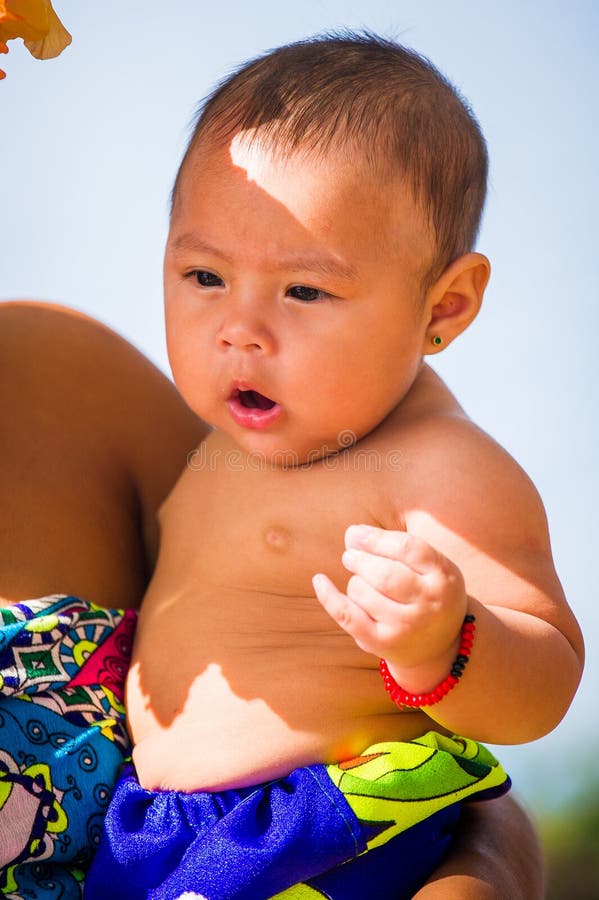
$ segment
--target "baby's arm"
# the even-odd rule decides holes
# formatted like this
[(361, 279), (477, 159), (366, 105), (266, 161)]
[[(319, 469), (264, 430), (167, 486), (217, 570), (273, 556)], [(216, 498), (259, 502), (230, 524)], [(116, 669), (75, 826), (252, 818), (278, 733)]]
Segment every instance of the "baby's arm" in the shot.
[(458, 651), (461, 624), (466, 612), (476, 615), (476, 635), (470, 659), (459, 684), (440, 702), (424, 709), (432, 718), (450, 730), (493, 743), (520, 743), (538, 738), (556, 726), (568, 709), (582, 672), (583, 646), (579, 628), (567, 604), (553, 565), (544, 511), (536, 490), (517, 464), (495, 443), (460, 415), (421, 424), (409, 437), (404, 454), (410, 475), (401, 482), (403, 530), (348, 528), (343, 564), (353, 573), (344, 595), (323, 575), (314, 580), (318, 598), (332, 616), (368, 652), (385, 658), (396, 681), (410, 693), (430, 692), (445, 678)]

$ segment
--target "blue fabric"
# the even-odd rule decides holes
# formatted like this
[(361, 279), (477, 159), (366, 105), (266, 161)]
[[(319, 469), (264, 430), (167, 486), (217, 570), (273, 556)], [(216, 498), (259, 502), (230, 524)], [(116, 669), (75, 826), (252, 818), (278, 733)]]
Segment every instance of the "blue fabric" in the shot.
[(2, 889), (1, 894), (5, 894), (12, 900), (81, 900), (83, 893), (83, 871), (67, 865), (48, 861), (21, 863), (11, 870), (11, 884)]
[(187, 890), (223, 900), (239, 896), (252, 900), (269, 897), (288, 886), (329, 868), (366, 848), (358, 822), (341, 793), (332, 784), (323, 765), (297, 769), (287, 777), (264, 785), (213, 793), (148, 792), (140, 787), (130, 766), (118, 784), (105, 823), (105, 833), (86, 881), (85, 898), (100, 900), (135, 900), (176, 898)]
[[(461, 813), (461, 804), (457, 803), (443, 809), (396, 836), (386, 843), (369, 851), (355, 859), (311, 879), (306, 883), (328, 900), (409, 900), (419, 889), (441, 862), (451, 846)], [(290, 891), (289, 900), (294, 900)]]
[[(85, 883), (85, 900), (175, 900), (188, 891), (210, 900), (264, 900), (300, 882), (308, 882), (320, 891), (321, 875), (364, 852), (371, 828), (358, 820), (341, 792), (333, 785), (324, 765), (297, 769), (287, 777), (263, 785), (214, 793), (148, 792), (139, 786), (133, 768), (128, 766), (118, 784), (105, 821), (105, 833)], [(323, 877), (324, 896), (339, 898), (397, 898), (405, 896), (405, 886), (423, 882), (447, 849), (449, 839), (446, 825), (460, 814), (453, 806), (423, 823), (410, 839), (411, 830)], [(399, 855), (405, 845), (407, 852), (400, 865)]]
[(130, 754), (130, 741), (125, 727), (124, 680), (128, 668), (136, 617), (136, 612), (101, 608), (73, 596), (53, 595), (0, 608), (0, 893), (16, 900), (35, 898), (73, 900), (81, 895), (82, 870), (88, 865), (100, 836), (103, 819), (124, 758)]

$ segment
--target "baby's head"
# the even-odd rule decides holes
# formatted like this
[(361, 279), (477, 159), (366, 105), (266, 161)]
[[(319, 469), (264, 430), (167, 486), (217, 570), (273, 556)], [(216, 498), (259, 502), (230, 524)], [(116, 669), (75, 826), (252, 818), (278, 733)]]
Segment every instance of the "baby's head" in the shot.
[(458, 94), (430, 63), (411, 50), (366, 34), (318, 38), (278, 49), (247, 64), (221, 84), (203, 106), (175, 183), (165, 268), (168, 350), (177, 384), (194, 410), (231, 434), (247, 449), (305, 455), (337, 450), (341, 433), (361, 437), (379, 424), (401, 401), (415, 379), (424, 354), (438, 351), (461, 332), (476, 314), (488, 276), (488, 262), (472, 251), (485, 201), (487, 152), (478, 124)]

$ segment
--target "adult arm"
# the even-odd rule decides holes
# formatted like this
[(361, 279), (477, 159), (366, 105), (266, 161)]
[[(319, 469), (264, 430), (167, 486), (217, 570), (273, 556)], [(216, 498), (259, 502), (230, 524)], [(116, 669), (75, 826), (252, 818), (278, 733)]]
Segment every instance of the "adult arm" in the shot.
[(509, 795), (490, 802), (465, 804), (459, 831), (451, 852), (416, 895), (414, 900), (507, 900), (542, 900), (545, 895), (545, 874), (542, 850), (532, 822), (520, 805)]
[(157, 553), (158, 537), (156, 511), (185, 465), (188, 452), (200, 441), (207, 429), (186, 407), (171, 382), (137, 350), (107, 327), (75, 311), (48, 304), (18, 302), (0, 304), (0, 425), (2, 464), (0, 468), (0, 597), (11, 601), (55, 593), (72, 593), (105, 606), (138, 606)]

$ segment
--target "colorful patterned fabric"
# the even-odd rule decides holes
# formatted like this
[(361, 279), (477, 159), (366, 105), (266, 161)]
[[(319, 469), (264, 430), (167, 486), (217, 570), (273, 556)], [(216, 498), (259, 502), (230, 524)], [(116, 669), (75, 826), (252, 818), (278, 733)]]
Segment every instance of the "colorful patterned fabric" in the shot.
[(499, 795), (509, 788), (509, 778), (488, 750), (475, 742), (429, 732), (417, 741), (375, 744), (358, 758), (335, 765), (317, 765), (297, 769), (288, 776), (263, 785), (214, 793), (149, 792), (139, 785), (133, 767), (128, 765), (116, 788), (104, 824), (105, 832), (86, 881), (86, 900), (175, 900), (179, 898), (207, 898), (211, 900), (262, 900), (274, 896), (291, 900), (320, 896), (340, 900), (410, 897), (437, 865), (447, 849), (458, 817), (460, 801), (475, 797), (482, 799)]
[(136, 612), (105, 609), (73, 597), (57, 595), (16, 604), (0, 610), (0, 892), (13, 900), (32, 898), (80, 900), (82, 877), (98, 842), (101, 825), (122, 760), (130, 754), (130, 744), (124, 723), (124, 680), (129, 664)]

